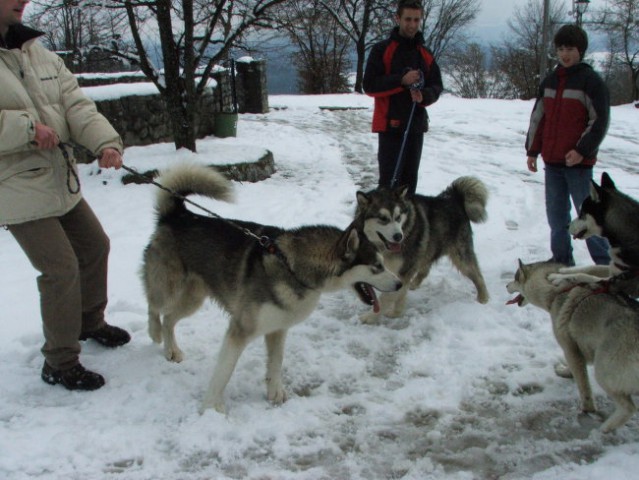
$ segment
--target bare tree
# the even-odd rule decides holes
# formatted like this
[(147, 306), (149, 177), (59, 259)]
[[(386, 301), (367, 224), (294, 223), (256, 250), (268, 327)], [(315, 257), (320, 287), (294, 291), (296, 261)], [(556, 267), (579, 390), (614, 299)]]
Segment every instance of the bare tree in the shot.
[(595, 27), (607, 35), (610, 55), (610, 60), (606, 74), (611, 91), (616, 98), (612, 98), (613, 104), (624, 103), (639, 99), (639, 0), (609, 0), (606, 7), (596, 16)]
[(360, 93), (364, 92), (362, 87), (366, 53), (375, 42), (381, 39), (392, 25), (392, 18), (388, 14), (388, 1), (378, 0), (327, 0), (320, 2), (325, 10), (329, 13), (340, 28), (355, 46), (356, 56), (355, 81), (354, 90)]
[(451, 48), (446, 57), (445, 68), (451, 83), (446, 88), (454, 94), (464, 98), (502, 98), (504, 86), (498, 80), (489, 70), (487, 56), (478, 43), (461, 44)]
[[(499, 46), (492, 46), (493, 67), (496, 75), (504, 79), (512, 86), (507, 98), (531, 99), (536, 97), (541, 80), (539, 76), (539, 66), (541, 62), (542, 42), (543, 0), (528, 0), (527, 4), (523, 7), (516, 8), (512, 18), (508, 22), (510, 33)], [(565, 9), (562, 3), (552, 0), (550, 13), (551, 39), (561, 23), (561, 19), (565, 18)], [(550, 51), (555, 51), (551, 47)]]
[(44, 42), (51, 50), (68, 52), (73, 55), (74, 71), (83, 71), (87, 50), (97, 48), (116, 56), (132, 60), (128, 46), (123, 40), (127, 29), (125, 13), (103, 8), (103, 2), (92, 0), (63, 0), (53, 1), (33, 0), (29, 17), (26, 22), (45, 32)]
[[(214, 67), (227, 57), (230, 49), (239, 44), (248, 31), (270, 27), (273, 21), (272, 11), (286, 0), (111, 0), (104, 3), (107, 8), (122, 9), (126, 12), (131, 34), (139, 59), (142, 71), (157, 87), (166, 105), (171, 121), (174, 140), (176, 148), (186, 148), (196, 152), (196, 134), (195, 123), (201, 98), (210, 83), (210, 77)], [(158, 43), (159, 41), (159, 56), (155, 53)]]
[(292, 55), (293, 61), (297, 68), (300, 91), (307, 94), (340, 93), (348, 91), (348, 71), (350, 64), (348, 48), (350, 43), (348, 37), (340, 27), (334, 17), (325, 10), (321, 0), (289, 0), (281, 9), (278, 15), (278, 26), (287, 33), (290, 40), (296, 48)]

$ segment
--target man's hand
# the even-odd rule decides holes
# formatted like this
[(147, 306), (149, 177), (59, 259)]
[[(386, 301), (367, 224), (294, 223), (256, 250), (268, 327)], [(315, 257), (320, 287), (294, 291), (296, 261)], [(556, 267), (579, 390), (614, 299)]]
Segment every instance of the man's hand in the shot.
[(421, 91), (420, 90), (416, 90), (412, 89), (410, 91), (412, 101), (417, 103), (421, 103), (423, 100), (423, 96)]
[(113, 148), (104, 148), (100, 153), (98, 160), (98, 164), (100, 168), (115, 168), (116, 170), (121, 168), (123, 163), (122, 157), (119, 151)]
[(574, 166), (582, 162), (584, 157), (575, 150), (573, 149), (567, 153), (565, 157), (566, 163), (567, 166), (570, 167)]
[(527, 158), (527, 166), (529, 171), (533, 172), (533, 173), (538, 171), (537, 166), (537, 157), (530, 156), (528, 157)]
[(419, 82), (421, 79), (421, 74), (420, 70), (414, 69), (416, 70), (410, 70), (405, 74), (403, 76), (401, 81), (402, 85), (407, 86), (409, 86)]
[(35, 136), (33, 142), (36, 148), (46, 150), (51, 149), (56, 147), (60, 142), (58, 135), (54, 129), (41, 123), (35, 123)]

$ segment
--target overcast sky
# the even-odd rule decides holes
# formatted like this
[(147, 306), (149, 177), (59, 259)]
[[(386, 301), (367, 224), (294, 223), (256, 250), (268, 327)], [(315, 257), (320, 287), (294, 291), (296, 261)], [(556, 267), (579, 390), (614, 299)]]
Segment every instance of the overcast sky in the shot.
[[(501, 36), (501, 34), (507, 31), (507, 22), (513, 14), (516, 7), (522, 8), (527, 4), (528, 0), (481, 0), (481, 9), (474, 23), (473, 28), (479, 38), (488, 42), (498, 40)], [(602, 0), (591, 0), (588, 12), (589, 11), (603, 7), (606, 1)], [(572, 0), (559, 0), (563, 1), (566, 12), (570, 12), (572, 8)]]

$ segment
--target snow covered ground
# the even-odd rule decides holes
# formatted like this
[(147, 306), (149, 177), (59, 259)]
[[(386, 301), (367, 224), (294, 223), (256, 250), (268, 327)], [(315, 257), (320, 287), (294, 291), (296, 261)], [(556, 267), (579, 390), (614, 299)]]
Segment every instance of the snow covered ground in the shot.
[[(84, 193), (111, 237), (108, 321), (132, 331), (132, 343), (111, 351), (91, 342), (83, 343), (82, 364), (105, 375), (108, 385), (95, 392), (70, 392), (40, 381), (42, 335), (34, 271), (8, 232), (0, 233), (0, 479), (150, 480), (250, 479), (254, 480), (413, 479), (635, 479), (639, 470), (639, 414), (614, 434), (601, 435), (595, 419), (580, 417), (576, 385), (553, 374), (553, 365), (562, 357), (545, 313), (535, 308), (506, 306), (506, 287), (519, 258), (529, 262), (550, 257), (543, 199), (543, 171), (533, 175), (526, 170), (523, 145), (531, 101), (463, 100), (446, 96), (430, 109), (431, 130), (426, 137), (418, 192), (436, 195), (458, 176), (472, 174), (484, 180), (490, 192), (488, 223), (474, 226), (476, 251), (492, 298), (486, 306), (475, 303), (473, 285), (445, 260), (439, 263), (417, 291), (410, 292), (406, 316), (374, 326), (361, 325), (357, 317), (366, 309), (349, 290), (325, 296), (309, 319), (289, 332), (283, 370), (290, 398), (282, 407), (273, 407), (265, 400), (263, 343), (257, 340), (245, 351), (226, 391), (228, 415), (197, 411), (227, 324), (224, 313), (212, 302), (177, 326), (177, 336), (186, 358), (182, 364), (168, 363), (146, 332), (146, 305), (138, 275), (142, 252), (153, 229), (153, 185), (121, 185), (122, 172), (98, 171), (94, 164), (80, 168)], [(376, 182), (376, 137), (370, 133), (372, 99), (353, 94), (335, 96), (271, 96), (269, 115), (241, 114), (236, 138), (200, 140), (198, 155), (175, 151), (172, 144), (128, 148), (125, 153), (126, 165), (139, 168), (162, 167), (185, 157), (208, 163), (251, 159), (267, 148), (274, 153), (277, 173), (264, 182), (236, 184), (236, 204), (198, 200), (221, 215), (287, 227), (320, 223), (347, 226), (355, 209), (355, 190), (373, 188)], [(606, 170), (622, 190), (639, 199), (639, 110), (630, 105), (613, 107), (611, 128), (603, 146), (594, 177)], [(595, 393), (602, 411), (610, 413), (612, 405), (595, 383)], [(577, 263), (590, 263), (584, 243), (575, 244)], [(350, 110), (323, 110), (320, 106), (364, 107)]]

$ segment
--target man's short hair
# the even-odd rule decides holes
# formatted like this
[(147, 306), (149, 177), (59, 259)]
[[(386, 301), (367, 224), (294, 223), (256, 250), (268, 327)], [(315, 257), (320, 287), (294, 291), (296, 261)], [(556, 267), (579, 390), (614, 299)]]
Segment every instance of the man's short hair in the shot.
[(576, 47), (582, 59), (588, 47), (588, 38), (586, 33), (583, 29), (576, 25), (563, 25), (557, 32), (554, 37), (554, 44), (556, 49), (563, 46), (568, 47)]
[(416, 9), (423, 10), (423, 8), (421, 0), (399, 0), (397, 6), (397, 15), (401, 17), (401, 15), (404, 9)]

